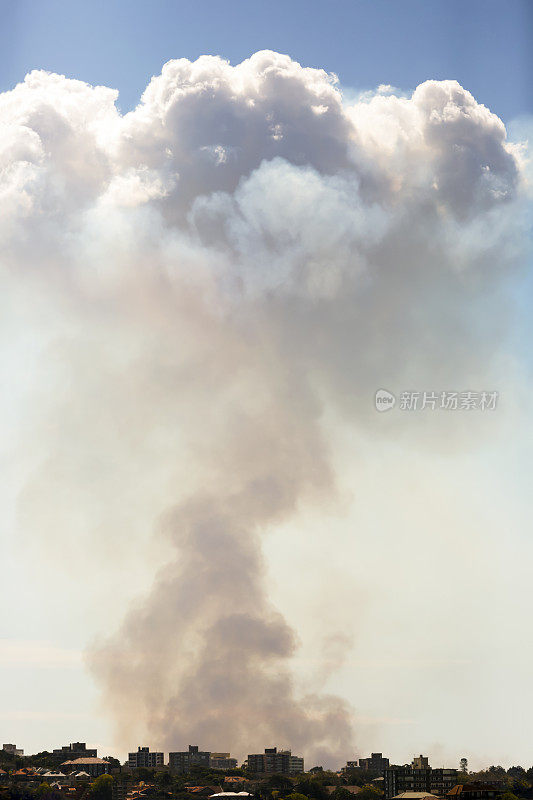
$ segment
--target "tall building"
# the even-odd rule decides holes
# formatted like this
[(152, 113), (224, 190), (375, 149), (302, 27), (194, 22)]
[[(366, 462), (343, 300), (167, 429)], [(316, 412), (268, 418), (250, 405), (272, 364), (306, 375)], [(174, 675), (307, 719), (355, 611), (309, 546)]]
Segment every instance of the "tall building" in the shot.
[(403, 792), (425, 792), (429, 794), (442, 795), (447, 794), (457, 782), (457, 770), (450, 768), (431, 768), (427, 757), (421, 755), (413, 759), (412, 765), (396, 766), (388, 766), (384, 772), (384, 791), (386, 800), (390, 799)]
[(456, 785), (457, 781), (458, 771), (453, 768), (438, 768), (433, 770), (432, 768), (430, 785), (432, 793), (439, 795), (443, 795), (448, 794), (451, 789)]
[(191, 767), (195, 766), (210, 767), (211, 752), (205, 751), (200, 751), (198, 746), (188, 745), (188, 751), (169, 752), (169, 767), (176, 772), (185, 772), (189, 771)]
[(216, 769), (225, 770), (235, 769), (237, 766), (237, 759), (230, 757), (230, 752), (226, 753), (211, 753), (210, 755), (209, 766)]
[[(372, 753), (369, 758), (360, 758), (358, 763), (360, 768), (367, 771), (374, 771), (383, 773), (386, 768), (389, 767), (389, 759), (382, 756), (382, 753)], [(347, 762), (347, 764), (353, 762)]]
[(15, 756), (23, 756), (24, 752), (23, 749), (21, 749), (17, 748), (15, 744), (5, 743), (7, 744), (3, 744), (3, 751)]
[(60, 756), (70, 760), (81, 758), (97, 758), (97, 749), (87, 749), (85, 742), (75, 742), (68, 745), (53, 750), (53, 756)]
[(154, 768), (164, 766), (164, 752), (150, 752), (149, 747), (138, 747), (138, 751), (136, 752), (129, 753), (127, 764), (130, 768)]
[(303, 773), (304, 769), (304, 758), (293, 756), (290, 750), (278, 750), (275, 748), (266, 748), (264, 754), (252, 754), (248, 755), (248, 770), (253, 773), (282, 774), (296, 774)]

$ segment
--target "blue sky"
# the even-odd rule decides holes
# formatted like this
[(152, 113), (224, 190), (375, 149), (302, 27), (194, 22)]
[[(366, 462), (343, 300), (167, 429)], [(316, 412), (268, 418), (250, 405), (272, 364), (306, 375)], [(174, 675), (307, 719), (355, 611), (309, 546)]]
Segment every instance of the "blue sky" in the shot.
[(530, 80), (532, 72), (533, 5), (527, 0), (406, 0), (395, 2), (391, 0), (236, 0), (122, 0), (81, 2), (77, 0), (3, 1), (0, 31), (0, 87), (3, 91), (18, 82), (32, 68), (43, 68), (95, 83), (109, 85), (120, 90), (119, 104), (123, 111), (133, 107), (151, 75), (158, 73), (165, 60), (182, 56), (193, 59), (204, 53), (219, 54), (235, 64), (257, 50), (268, 48), (284, 52), (308, 66), (318, 66), (337, 73), (343, 85), (366, 89), (388, 82), (408, 91), (427, 78), (454, 78), (506, 121), (533, 110)]

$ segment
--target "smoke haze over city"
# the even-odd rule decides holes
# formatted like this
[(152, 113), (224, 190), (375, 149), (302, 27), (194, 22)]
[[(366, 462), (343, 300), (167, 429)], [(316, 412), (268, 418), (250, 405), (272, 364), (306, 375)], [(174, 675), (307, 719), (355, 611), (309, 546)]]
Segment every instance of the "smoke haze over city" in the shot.
[[(12, 565), (1, 602), (19, 606), (20, 627), (10, 618), (0, 648), (0, 663), (6, 671), (34, 668), (41, 708), (2, 702), (2, 727), (54, 719), (57, 731), (88, 726), (99, 743), (126, 752), (144, 741), (161, 750), (183, 749), (189, 741), (241, 757), (279, 743), (305, 755), (307, 765), (337, 766), (358, 751), (434, 752), (437, 761), (466, 753), (500, 762), (527, 742), (531, 724), (512, 710), (528, 696), (533, 651), (522, 635), (530, 616), (528, 565), (531, 552), (527, 513), (531, 459), (529, 277), (531, 218), (530, 119), (507, 123), (455, 79), (427, 78), (412, 88), (346, 86), (343, 77), (269, 48), (236, 61), (213, 55), (166, 60), (131, 111), (121, 111), (118, 90), (40, 68), (0, 94), (1, 252), (2, 291), (3, 459), (9, 475), (2, 489), (4, 547)], [(495, 407), (406, 407), (405, 394), (497, 394)], [(373, 399), (380, 388), (396, 396), (396, 408), (380, 414)], [(510, 687), (505, 705), (498, 695), (503, 683)], [(65, 702), (51, 672), (64, 682)]]

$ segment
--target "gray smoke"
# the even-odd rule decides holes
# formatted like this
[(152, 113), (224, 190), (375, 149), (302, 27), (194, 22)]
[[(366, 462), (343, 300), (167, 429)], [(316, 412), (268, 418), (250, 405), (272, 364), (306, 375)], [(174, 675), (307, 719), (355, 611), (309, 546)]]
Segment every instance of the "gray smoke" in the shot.
[[(352, 711), (341, 698), (324, 695), (301, 696), (290, 668), (298, 637), (271, 602), (260, 539), (304, 506), (322, 507), (336, 498), (335, 457), (329, 450), (324, 417), (332, 411), (344, 424), (372, 430), (377, 438), (406, 436), (393, 420), (374, 414), (371, 397), (377, 388), (456, 388), (466, 378), (474, 388), (488, 379), (510, 309), (501, 288), (522, 255), (521, 156), (506, 140), (504, 124), (454, 81), (427, 81), (407, 99), (379, 92), (352, 106), (344, 104), (333, 75), (299, 66), (288, 57), (265, 51), (234, 67), (215, 57), (169, 62), (151, 82), (136, 110), (122, 117), (115, 109), (116, 92), (40, 72), (0, 97), (4, 209), (0, 231), (4, 272), (16, 310), (8, 309), (6, 334), (23, 353), (27, 333), (44, 343), (33, 379), (35, 404), (25, 417), (34, 467), (21, 496), (20, 534), (73, 545), (115, 542), (117, 555), (147, 527), (164, 540), (168, 561), (157, 573), (151, 590), (130, 608), (120, 628), (91, 647), (88, 660), (116, 726), (118, 743), (131, 748), (133, 731), (163, 749), (181, 749), (189, 741), (242, 755), (281, 742), (326, 765), (353, 751)], [(480, 431), (439, 417), (416, 434), (422, 447), (452, 448)]]

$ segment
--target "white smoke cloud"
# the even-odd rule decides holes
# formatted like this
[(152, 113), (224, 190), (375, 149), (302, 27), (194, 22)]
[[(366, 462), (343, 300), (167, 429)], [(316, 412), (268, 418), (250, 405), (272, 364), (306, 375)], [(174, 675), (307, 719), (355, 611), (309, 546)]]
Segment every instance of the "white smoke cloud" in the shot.
[[(507, 143), (503, 123), (454, 81), (427, 81), (408, 98), (384, 89), (353, 104), (344, 103), (334, 77), (266, 50), (234, 67), (217, 57), (170, 61), (150, 83), (136, 109), (122, 117), (115, 108), (117, 92), (37, 71), (12, 91), (0, 95), (0, 163), (2, 171), (0, 245), (4, 281), (4, 372), (16, 399), (6, 405), (20, 459), (19, 532), (26, 542), (41, 538), (71, 558), (82, 547), (135, 548), (149, 530), (161, 532), (166, 560), (149, 592), (136, 603), (117, 630), (92, 648), (89, 659), (123, 744), (134, 732), (169, 750), (196, 738), (206, 747), (231, 749), (241, 755), (282, 740), (314, 759), (330, 763), (353, 748), (351, 711), (341, 699), (324, 694), (300, 697), (290, 667), (298, 640), (270, 599), (260, 537), (304, 508), (322, 508), (336, 498), (335, 456), (324, 419), (332, 412), (345, 424), (393, 440), (413, 432), (411, 422), (375, 415), (370, 402), (377, 387), (484, 388), (496, 373), (496, 356), (511, 308), (504, 287), (524, 260), (524, 165), (520, 149)], [(418, 447), (449, 451), (474, 444), (486, 434), (485, 420), (466, 425), (437, 414), (414, 435)], [(322, 660), (329, 675), (331, 653)]]

